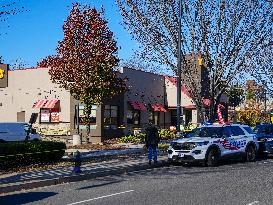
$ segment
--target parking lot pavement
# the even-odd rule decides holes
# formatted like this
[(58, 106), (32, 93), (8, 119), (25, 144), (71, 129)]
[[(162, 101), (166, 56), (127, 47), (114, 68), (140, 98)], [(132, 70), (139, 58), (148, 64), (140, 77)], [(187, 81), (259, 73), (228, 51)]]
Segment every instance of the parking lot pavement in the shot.
[(117, 176), (111, 176), (67, 184), (46, 187), (24, 192), (19, 192), (0, 197), (0, 204), (35, 204), (60, 204), (73, 205), (80, 204), (84, 205), (88, 204), (113, 205), (143, 204), (152, 205), (181, 204), (185, 205), (189, 204), (214, 205), (269, 205), (273, 204), (273, 159), (268, 159), (251, 163), (233, 162), (229, 162), (217, 167), (187, 166), (172, 166), (154, 169), (139, 171)]

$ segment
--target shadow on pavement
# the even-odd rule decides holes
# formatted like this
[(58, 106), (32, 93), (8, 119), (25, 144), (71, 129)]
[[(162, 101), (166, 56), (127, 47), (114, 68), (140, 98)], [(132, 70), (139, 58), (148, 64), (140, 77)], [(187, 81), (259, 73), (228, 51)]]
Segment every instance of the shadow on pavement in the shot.
[(3, 205), (21, 205), (37, 201), (50, 197), (51, 197), (57, 194), (58, 193), (52, 192), (30, 192), (26, 193), (22, 193), (10, 195), (4, 196), (0, 196), (0, 204)]
[(15, 173), (10, 176), (0, 178), (0, 184), (4, 184), (28, 181), (35, 180), (46, 179), (54, 177), (63, 176), (69, 176), (71, 173), (72, 168), (64, 167), (61, 168), (63, 169), (42, 170), (36, 170), (28, 172), (19, 173)]

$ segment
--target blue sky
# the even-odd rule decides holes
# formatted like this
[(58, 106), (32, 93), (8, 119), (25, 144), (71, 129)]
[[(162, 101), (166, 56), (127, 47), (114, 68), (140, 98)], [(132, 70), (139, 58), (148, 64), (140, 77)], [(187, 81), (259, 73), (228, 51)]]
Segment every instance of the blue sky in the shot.
[[(3, 58), (5, 63), (12, 64), (17, 59), (19, 59), (28, 65), (27, 67), (32, 66), (36, 66), (36, 63), (41, 59), (47, 56), (55, 53), (55, 49), (58, 41), (63, 39), (63, 35), (62, 26), (64, 21), (67, 17), (72, 6), (73, 0), (21, 0), (18, 4), (18, 6), (23, 6), (30, 11), (28, 11), (9, 17), (6, 22), (0, 22), (0, 34), (0, 54)], [(106, 19), (108, 20), (110, 29), (114, 32), (118, 45), (122, 49), (119, 49), (119, 57), (122, 59), (130, 59), (133, 54), (133, 50), (138, 48), (136, 41), (131, 40), (131, 35), (121, 26), (122, 19), (114, 0), (78, 0), (77, 2), (90, 5), (100, 9), (102, 4), (104, 6)], [(1, 5), (4, 2), (10, 2), (11, 0), (0, 1)]]

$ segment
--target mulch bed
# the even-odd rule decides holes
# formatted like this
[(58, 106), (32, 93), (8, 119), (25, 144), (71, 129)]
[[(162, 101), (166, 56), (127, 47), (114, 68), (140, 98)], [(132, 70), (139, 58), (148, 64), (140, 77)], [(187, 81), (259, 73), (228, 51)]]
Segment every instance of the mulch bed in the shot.
[(85, 144), (74, 146), (69, 146), (66, 148), (71, 149), (86, 149), (91, 151), (94, 150), (119, 150), (126, 149), (126, 147), (122, 146), (114, 146), (110, 144), (97, 144), (87, 143), (89, 144)]

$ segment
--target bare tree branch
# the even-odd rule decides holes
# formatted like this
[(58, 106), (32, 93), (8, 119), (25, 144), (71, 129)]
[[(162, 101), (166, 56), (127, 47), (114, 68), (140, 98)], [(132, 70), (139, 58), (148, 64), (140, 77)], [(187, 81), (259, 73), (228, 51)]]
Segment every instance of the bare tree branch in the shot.
[[(181, 48), (183, 63), (182, 77), (188, 91), (200, 111), (203, 105), (202, 103), (203, 95), (200, 90), (200, 78), (196, 58), (199, 52), (202, 55), (203, 63), (202, 69), (207, 69), (208, 73), (209, 97), (214, 107), (218, 102), (221, 95), (225, 92), (226, 86), (236, 79), (244, 76), (243, 80), (252, 73), (261, 68), (255, 67), (249, 67), (250, 59), (254, 59), (264, 52), (265, 45), (272, 40), (272, 1), (260, 0), (184, 0), (182, 7), (182, 37)], [(123, 19), (124, 26), (142, 46), (143, 57), (147, 60), (162, 64), (176, 73), (177, 69), (178, 39), (178, 14), (179, 10), (178, 5), (179, 1), (169, 0), (117, 0)], [(186, 59), (189, 55), (191, 60)]]

